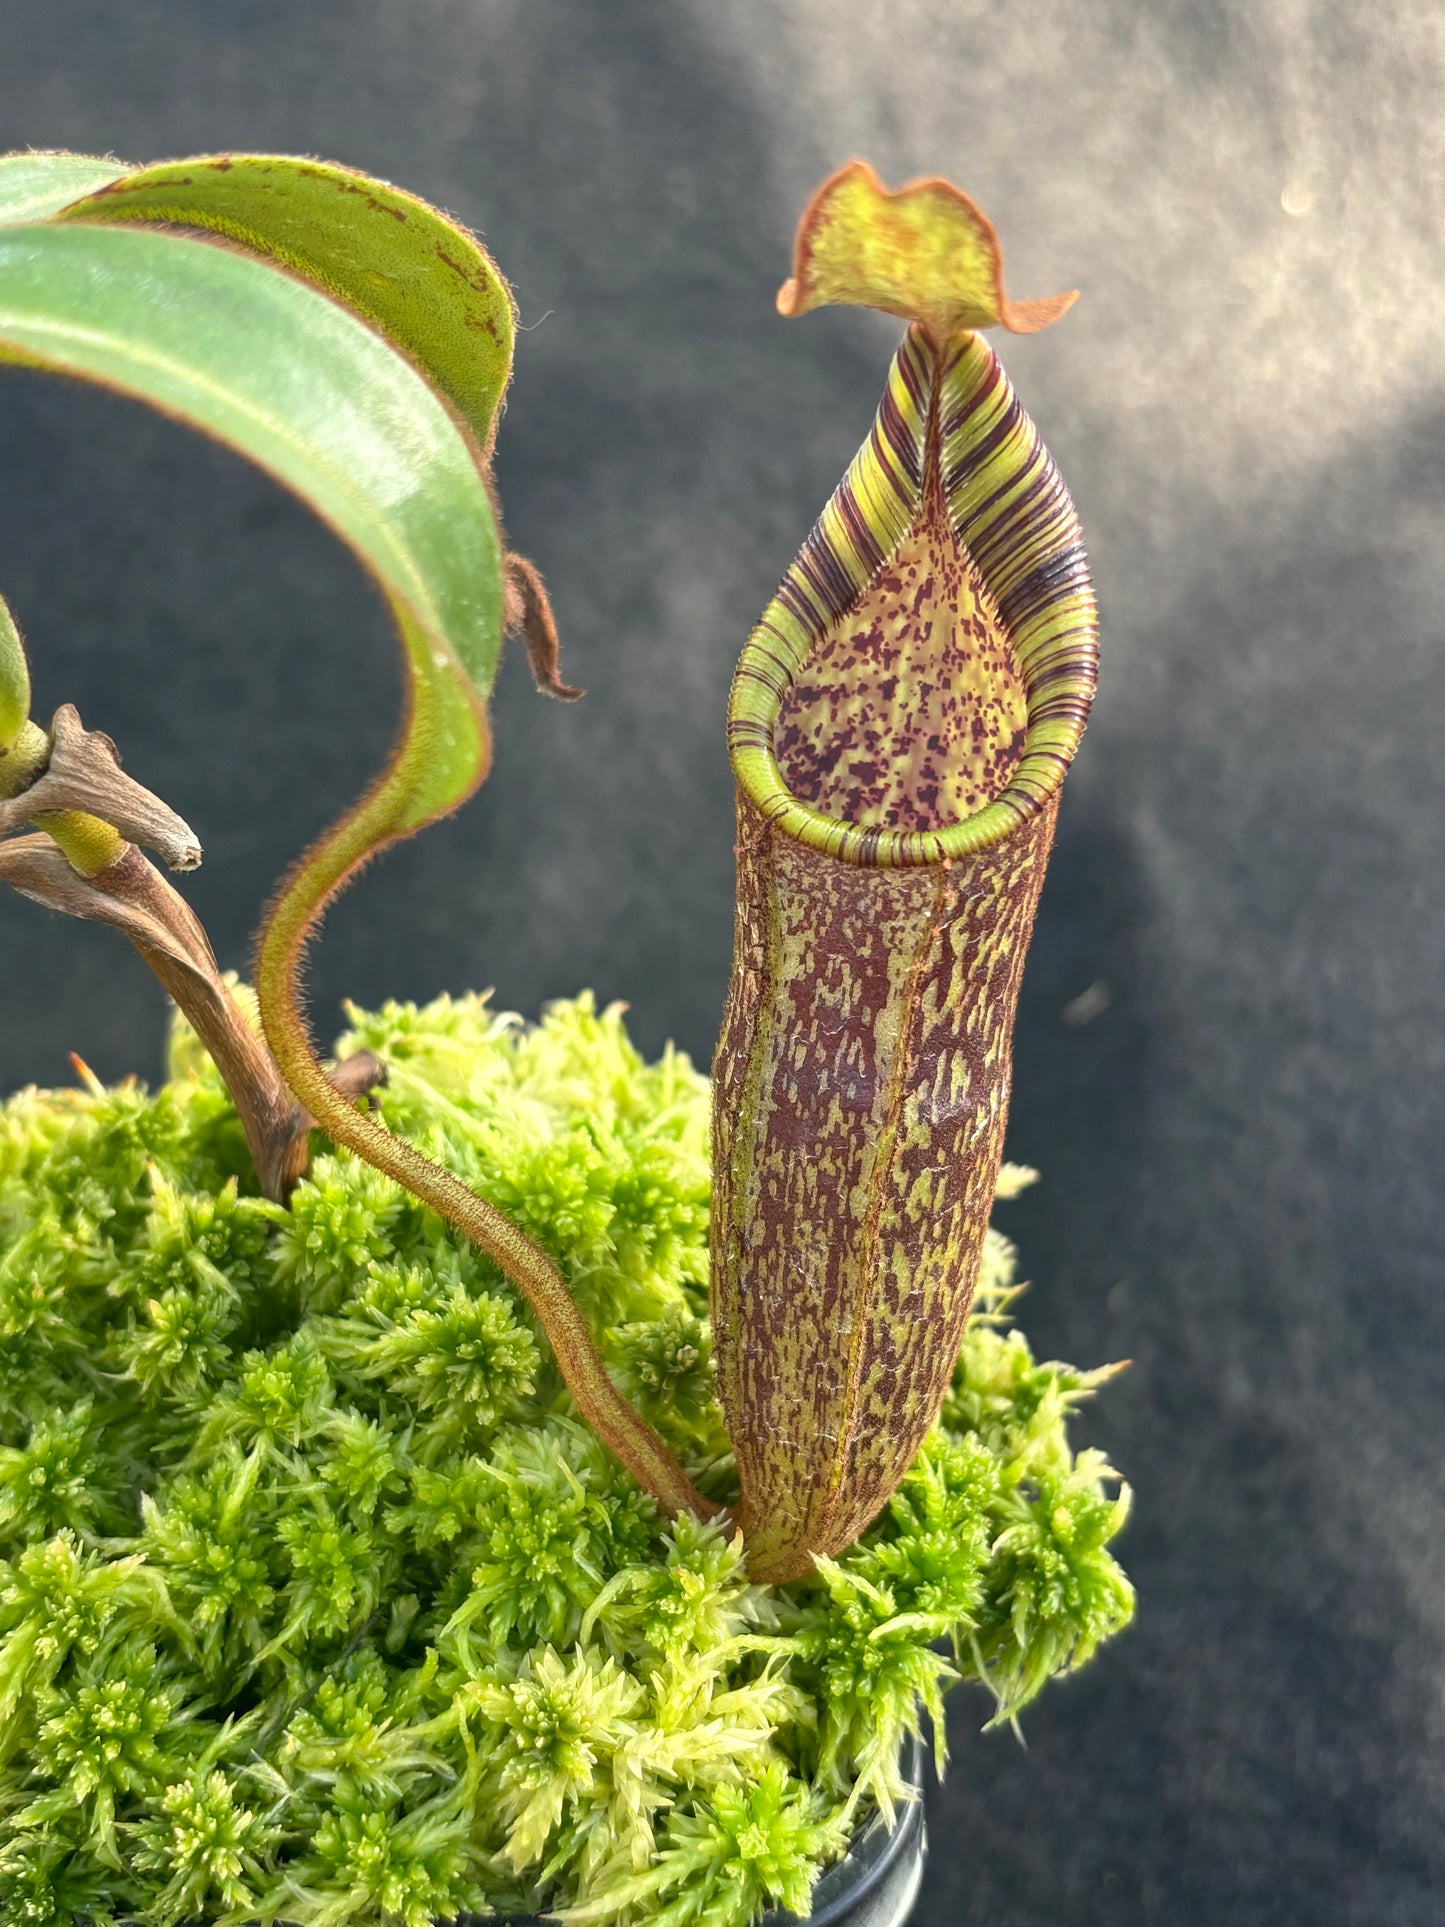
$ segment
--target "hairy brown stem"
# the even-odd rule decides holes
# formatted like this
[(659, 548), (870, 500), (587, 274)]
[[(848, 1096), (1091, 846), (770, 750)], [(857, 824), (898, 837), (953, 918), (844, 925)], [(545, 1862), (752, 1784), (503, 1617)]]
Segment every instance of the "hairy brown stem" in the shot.
[[(155, 850), (171, 870), (184, 871), (198, 867), (203, 852), (193, 831), (167, 804), (124, 773), (115, 743), (104, 733), (85, 728), (74, 705), (64, 704), (55, 712), (48, 741), (17, 781), (6, 783), (0, 770), (0, 834), (16, 830), (42, 816), (78, 813), (113, 827), (121, 839)], [(43, 740), (42, 733), (31, 726), (31, 736)]]
[[(124, 843), (121, 855), (91, 876), (80, 874), (50, 835), (32, 835), (0, 844), (0, 878), (24, 895), (64, 914), (112, 925), (127, 938), (192, 1025), (212, 1057), (232, 1097), (264, 1195), (283, 1203), (307, 1167), (312, 1119), (291, 1097), (263, 1040), (252, 1027), (219, 970), (204, 929), (187, 904), (134, 845)], [(382, 1080), (382, 1066), (370, 1053), (361, 1053), (332, 1073), (336, 1089), (351, 1102)]]
[(221, 974), (205, 931), (189, 907), (141, 852), (139, 842), (157, 850), (174, 870), (195, 868), (202, 854), (194, 832), (167, 804), (122, 772), (120, 754), (109, 736), (86, 729), (73, 705), (58, 709), (48, 736), (32, 723), (24, 726), (8, 768), (0, 766), (0, 834), (32, 822), (43, 834), (0, 843), (0, 877), (26, 896), (71, 916), (108, 923), (124, 933), (203, 1040), (233, 1097), (262, 1190), (281, 1202), (307, 1167), (310, 1122), (287, 1090), (263, 1040), (249, 1024)]

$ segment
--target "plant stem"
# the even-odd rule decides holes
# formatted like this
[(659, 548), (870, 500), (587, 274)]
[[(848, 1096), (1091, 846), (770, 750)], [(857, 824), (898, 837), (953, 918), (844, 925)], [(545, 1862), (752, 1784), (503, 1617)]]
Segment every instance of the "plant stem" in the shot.
[(327, 1133), (431, 1207), (498, 1264), (535, 1312), (566, 1384), (583, 1417), (630, 1474), (671, 1516), (686, 1512), (706, 1521), (724, 1509), (697, 1490), (659, 1435), (640, 1416), (612, 1382), (566, 1283), (554, 1262), (506, 1216), (455, 1177), (336, 1094), (312, 1048), (299, 998), (299, 974), (305, 946), (328, 900), (387, 836), (371, 819), (378, 802), (368, 798), (307, 854), (284, 884), (259, 940), (255, 977), (263, 1024), (272, 1054), (290, 1088)]
[(218, 969), (201, 925), (176, 891), (134, 846), (127, 846), (124, 856), (90, 881), (116, 899), (164, 904), (174, 922), (189, 924), (204, 950), (201, 967), (130, 937), (140, 955), (191, 1024), (214, 1061), (235, 1106), (264, 1196), (283, 1203), (308, 1167), (308, 1123), (286, 1087), (262, 1037), (252, 1028)]
[[(189, 827), (159, 799), (123, 774), (115, 747), (105, 735), (85, 730), (72, 706), (59, 710), (50, 734), (27, 720), (0, 762), (0, 832), (29, 820), (45, 837), (24, 836), (0, 843), (0, 879), (63, 914), (109, 923), (124, 933), (205, 1043), (233, 1099), (264, 1195), (282, 1203), (307, 1168), (311, 1120), (294, 1101), (261, 1037), (256, 1034), (222, 976), (203, 928), (193, 912), (130, 838), (143, 838), (162, 851), (174, 867), (193, 868), (201, 852)], [(353, 1099), (377, 1082), (381, 1068), (368, 1052), (341, 1079)]]
[(0, 751), (0, 800), (7, 800), (17, 796), (30, 786), (44, 770), (50, 755), (50, 738), (34, 721), (26, 720), (8, 749)]
[[(69, 812), (39, 819), (47, 834), (0, 841), (0, 879), (49, 908), (85, 920), (108, 923), (125, 935), (197, 1032), (215, 1062), (236, 1107), (264, 1195), (282, 1203), (306, 1168), (311, 1122), (289, 1093), (262, 1039), (251, 1026), (221, 974), (204, 931), (187, 904), (134, 845), (119, 840), (119, 855), (90, 873), (75, 862), (116, 835), (109, 825)], [(365, 1053), (363, 1082), (376, 1082), (379, 1066)]]

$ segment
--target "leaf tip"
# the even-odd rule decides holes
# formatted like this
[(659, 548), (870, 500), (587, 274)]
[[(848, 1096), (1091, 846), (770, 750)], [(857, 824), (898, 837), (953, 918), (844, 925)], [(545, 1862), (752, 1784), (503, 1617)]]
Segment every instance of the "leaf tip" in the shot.
[(559, 668), (559, 644), (555, 621), (544, 581), (537, 567), (527, 558), (513, 552), (504, 557), (505, 602), (504, 613), (504, 633), (521, 635), (537, 690), (567, 703), (579, 700), (586, 692), (563, 681)]

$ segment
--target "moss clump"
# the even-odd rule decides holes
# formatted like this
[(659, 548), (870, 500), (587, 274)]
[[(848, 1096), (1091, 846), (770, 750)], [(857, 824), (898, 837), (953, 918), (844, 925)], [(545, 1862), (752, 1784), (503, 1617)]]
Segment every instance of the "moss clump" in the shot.
[[(1036, 1362), (1009, 1320), (1014, 1253), (996, 1234), (946, 1411), (890, 1508), (861, 1544), (806, 1583), (764, 1589), (718, 1529), (665, 1522), (580, 1424), (529, 1314), (499, 1273), (405, 1194), (348, 1156), (320, 1155), (288, 1213), (252, 1195), (240, 1131), (209, 1061), (181, 1030), (163, 1089), (20, 1094), (0, 1114), (0, 1919), (8, 1923), (251, 1921), (350, 1927), (544, 1906), (584, 1922), (740, 1927), (772, 1903), (803, 1910), (818, 1869), (843, 1849), (859, 1804), (893, 1805), (899, 1742), (958, 1676), (984, 1682), (1003, 1721), (1129, 1619), (1132, 1592), (1106, 1547), (1126, 1509), (1100, 1456), (1068, 1447), (1070, 1411), (1102, 1376)], [(617, 1376), (708, 1493), (732, 1497), (732, 1463), (711, 1388), (706, 1314), (707, 1084), (681, 1056), (644, 1064), (614, 1011), (580, 997), (529, 1030), (473, 998), (355, 1013), (352, 1038), (388, 1060), (387, 1119), (520, 1220), (563, 1266)]]

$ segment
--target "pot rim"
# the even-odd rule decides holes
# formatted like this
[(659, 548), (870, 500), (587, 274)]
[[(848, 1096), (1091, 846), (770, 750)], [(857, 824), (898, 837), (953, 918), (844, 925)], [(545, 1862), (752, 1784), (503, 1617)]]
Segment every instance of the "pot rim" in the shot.
[[(814, 1893), (819, 1903), (804, 1917), (774, 1909), (763, 1915), (758, 1927), (837, 1927), (887, 1879), (924, 1830), (924, 1751), (921, 1737), (915, 1734), (905, 1744), (904, 1776), (915, 1797), (900, 1809), (890, 1830), (882, 1815), (878, 1813), (857, 1837), (845, 1856), (822, 1874)], [(875, 1858), (864, 1858), (870, 1843), (876, 1843), (882, 1837)]]

